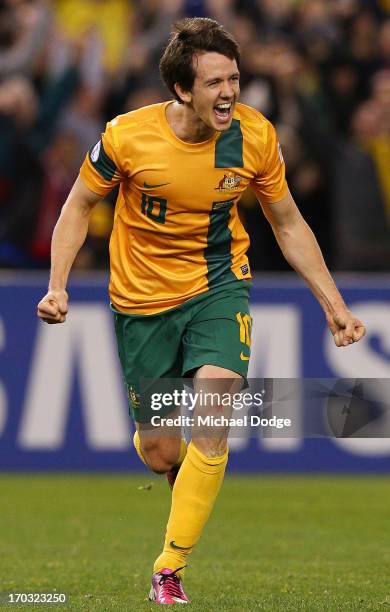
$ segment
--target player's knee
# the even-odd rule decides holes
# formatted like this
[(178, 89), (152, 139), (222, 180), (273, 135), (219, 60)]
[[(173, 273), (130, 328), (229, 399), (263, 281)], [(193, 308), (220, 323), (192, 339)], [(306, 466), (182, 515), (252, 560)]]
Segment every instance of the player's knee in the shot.
[(218, 438), (197, 438), (193, 441), (195, 446), (201, 453), (207, 457), (211, 458), (215, 458), (224, 455), (227, 449), (227, 441), (226, 437), (222, 437)]
[(154, 472), (158, 474), (164, 474), (171, 470), (175, 462), (167, 460), (164, 456), (162, 456), (158, 453), (150, 453), (147, 458), (148, 465), (150, 469)]
[(169, 444), (165, 438), (163, 441), (155, 440), (149, 440), (143, 444), (143, 449), (145, 458), (150, 469), (156, 473), (163, 474), (171, 470), (178, 460), (179, 452), (175, 443)]

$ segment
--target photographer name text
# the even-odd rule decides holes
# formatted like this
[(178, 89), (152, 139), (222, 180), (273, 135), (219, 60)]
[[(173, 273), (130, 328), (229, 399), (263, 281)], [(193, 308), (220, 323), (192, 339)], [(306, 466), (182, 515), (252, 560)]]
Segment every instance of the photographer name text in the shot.
[(291, 427), (292, 421), (287, 418), (278, 418), (275, 416), (268, 418), (261, 417), (257, 415), (246, 415), (239, 418), (233, 417), (206, 415), (198, 415), (194, 417), (185, 416), (181, 415), (174, 418), (162, 417), (155, 414), (151, 419), (152, 426), (161, 427), (192, 427), (196, 426), (201, 427), (245, 427), (249, 426), (254, 427), (272, 427), (277, 429), (281, 429), (287, 427)]

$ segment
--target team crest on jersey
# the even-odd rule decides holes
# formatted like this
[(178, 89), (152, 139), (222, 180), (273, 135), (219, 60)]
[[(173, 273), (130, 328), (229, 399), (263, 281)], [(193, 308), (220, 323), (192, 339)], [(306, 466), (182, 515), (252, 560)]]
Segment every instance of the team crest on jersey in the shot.
[(242, 181), (242, 177), (232, 172), (224, 174), (215, 190), (222, 191), (229, 191), (237, 189)]

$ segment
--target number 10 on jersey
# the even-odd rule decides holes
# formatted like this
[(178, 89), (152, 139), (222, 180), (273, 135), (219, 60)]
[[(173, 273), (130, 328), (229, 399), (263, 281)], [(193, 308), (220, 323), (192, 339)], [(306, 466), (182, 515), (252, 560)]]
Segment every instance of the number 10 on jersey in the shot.
[(153, 196), (142, 193), (141, 212), (148, 217), (154, 221), (161, 224), (165, 224), (165, 219), (167, 208), (167, 201), (166, 199)]

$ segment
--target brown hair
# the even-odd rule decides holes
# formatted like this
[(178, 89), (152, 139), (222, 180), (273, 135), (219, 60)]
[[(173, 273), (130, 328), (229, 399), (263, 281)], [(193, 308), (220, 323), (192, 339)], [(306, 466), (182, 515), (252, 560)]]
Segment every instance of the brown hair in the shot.
[(221, 24), (209, 18), (186, 18), (174, 24), (170, 38), (160, 61), (160, 73), (166, 85), (178, 102), (182, 103), (174, 88), (175, 83), (179, 83), (184, 91), (191, 91), (193, 86), (196, 74), (193, 63), (193, 56), (198, 52), (217, 52), (231, 59), (235, 59), (238, 67), (240, 63), (240, 53), (238, 45), (233, 36), (225, 30)]

